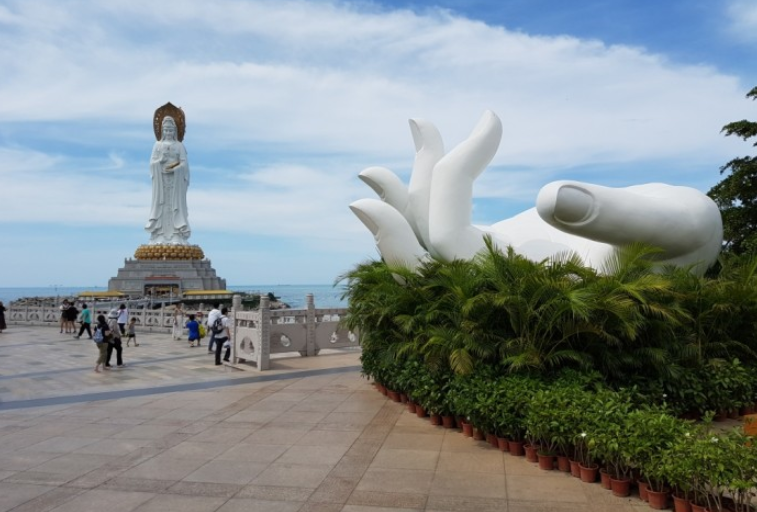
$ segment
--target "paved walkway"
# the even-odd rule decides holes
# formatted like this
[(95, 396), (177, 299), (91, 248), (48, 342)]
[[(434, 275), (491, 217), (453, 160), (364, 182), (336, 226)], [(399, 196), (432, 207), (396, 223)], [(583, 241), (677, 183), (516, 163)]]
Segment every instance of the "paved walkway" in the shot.
[(140, 348), (125, 348), (126, 368), (99, 374), (93, 372), (96, 349), (89, 340), (75, 340), (51, 328), (12, 326), (0, 335), (0, 512), (90, 511), (231, 512), (309, 512), (496, 511), (519, 512), (552, 511), (630, 512), (649, 508), (636, 498), (616, 498), (595, 484), (584, 484), (564, 473), (541, 471), (537, 466), (446, 429), (433, 426), (377, 393), (360, 375), (358, 353), (277, 360), (271, 373), (241, 372), (215, 367), (205, 348), (190, 348), (166, 335), (140, 335)]

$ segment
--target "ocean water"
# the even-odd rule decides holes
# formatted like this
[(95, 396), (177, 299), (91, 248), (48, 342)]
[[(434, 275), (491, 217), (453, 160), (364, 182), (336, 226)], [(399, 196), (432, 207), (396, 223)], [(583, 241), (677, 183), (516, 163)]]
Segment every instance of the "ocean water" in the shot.
[[(272, 293), (278, 298), (295, 309), (304, 309), (306, 301), (306, 295), (310, 293), (314, 294), (314, 300), (316, 308), (343, 308), (348, 306), (346, 299), (341, 298), (344, 292), (344, 288), (340, 286), (326, 285), (255, 285), (229, 286), (228, 290), (235, 291), (267, 294)], [(74, 297), (79, 293), (85, 291), (104, 291), (108, 288), (98, 287), (49, 287), (0, 288), (0, 300), (7, 306), (12, 301), (26, 297)]]

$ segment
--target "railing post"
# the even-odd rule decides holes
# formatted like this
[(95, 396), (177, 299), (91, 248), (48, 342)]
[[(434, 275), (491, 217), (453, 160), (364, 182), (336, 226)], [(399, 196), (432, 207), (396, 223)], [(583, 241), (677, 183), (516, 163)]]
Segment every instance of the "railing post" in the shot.
[(259, 350), (256, 350), (257, 362), (256, 360), (258, 371), (268, 370), (270, 367), (270, 339), (271, 331), (270, 298), (261, 295), (260, 304), (260, 319), (258, 332), (259, 338)]
[(232, 320), (233, 324), (231, 346), (231, 359), (235, 365), (238, 364), (237, 355), (237, 312), (242, 310), (242, 300), (241, 295), (235, 294), (232, 299)]
[(306, 352), (306, 356), (311, 357), (316, 355), (316, 334), (315, 315), (314, 294), (307, 294), (306, 297)]

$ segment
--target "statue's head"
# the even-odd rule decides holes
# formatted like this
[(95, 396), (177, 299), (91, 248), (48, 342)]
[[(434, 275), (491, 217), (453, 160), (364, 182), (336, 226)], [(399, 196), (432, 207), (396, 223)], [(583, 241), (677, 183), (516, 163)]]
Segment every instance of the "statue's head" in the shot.
[(175, 140), (177, 135), (177, 129), (176, 124), (174, 120), (171, 116), (166, 116), (162, 122), (162, 137), (164, 140), (167, 139)]

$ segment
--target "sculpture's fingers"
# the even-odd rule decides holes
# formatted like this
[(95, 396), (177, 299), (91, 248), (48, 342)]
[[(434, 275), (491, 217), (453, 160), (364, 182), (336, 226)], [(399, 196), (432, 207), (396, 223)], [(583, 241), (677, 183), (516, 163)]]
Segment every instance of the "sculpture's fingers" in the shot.
[(408, 189), (410, 218), (415, 232), (424, 247), (434, 255), (433, 247), (430, 243), (429, 234), (429, 205), (433, 168), (444, 155), (444, 146), (442, 138), (437, 128), (430, 122), (419, 119), (411, 119), (409, 122), (416, 150), (416, 156)]
[(548, 184), (540, 192), (537, 198), (537, 211), (544, 221), (562, 231), (613, 245), (624, 245), (638, 240), (665, 250), (665, 259), (679, 264), (698, 263), (704, 260), (714, 261), (722, 244), (722, 223), (720, 213), (715, 203), (702, 193), (692, 188), (657, 184), (650, 184), (624, 188), (612, 188), (577, 182), (561, 181)]
[(359, 178), (374, 190), (379, 197), (398, 211), (403, 213), (407, 210), (408, 204), (408, 192), (403, 182), (390, 170), (385, 167), (368, 167), (359, 173)]
[(387, 204), (381, 201), (373, 199), (361, 199), (350, 204), (350, 208), (361, 221), (372, 233), (383, 259), (390, 265), (402, 266), (414, 271), (427, 254), (416, 238), (415, 234), (403, 215)]
[(482, 232), (471, 225), (473, 183), (495, 155), (501, 138), (502, 128), (499, 118), (492, 111), (487, 111), (483, 115), (471, 135), (440, 160), (434, 168), (429, 208), (429, 238), (435, 252), (444, 259), (449, 260), (473, 256), (484, 247)]

